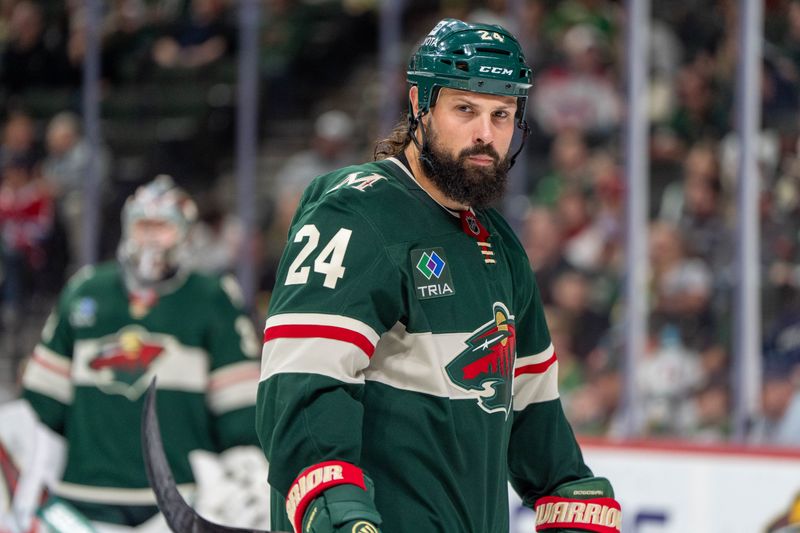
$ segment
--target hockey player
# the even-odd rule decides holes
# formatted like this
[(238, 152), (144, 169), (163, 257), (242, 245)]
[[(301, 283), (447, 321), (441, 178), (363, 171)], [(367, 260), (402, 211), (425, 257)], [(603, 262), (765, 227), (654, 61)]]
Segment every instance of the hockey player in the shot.
[(164, 174), (138, 189), (123, 206), (123, 231), (117, 261), (80, 270), (65, 288), (23, 375), (23, 393), (44, 423), (65, 436), (68, 448), (64, 476), (54, 492), (90, 520), (100, 523), (136, 526), (157, 522), (157, 508), (144, 470), (139, 432), (143, 395), (154, 375), (158, 377), (161, 429), (169, 458), (179, 485), (194, 482), (188, 456), (191, 450), (221, 451), (237, 445), (258, 445), (253, 423), (258, 372), (258, 341), (249, 318), (242, 312), (240, 292), (234, 280), (198, 274), (183, 269), (178, 258), (197, 211), (193, 201)]
[(376, 162), (349, 167), (319, 177), (307, 188), (293, 221), (266, 323), (257, 409), (257, 429), (270, 465), (273, 527), (301, 532), (416, 533), (508, 533), (508, 480), (527, 505), (536, 507), (538, 530), (619, 532), (620, 510), (608, 480), (592, 476), (562, 410), (557, 389), (557, 357), (548, 332), (538, 291), (523, 248), (506, 222), (489, 205), (502, 196), (507, 172), (522, 146), (511, 147), (516, 127), (526, 136), (525, 104), (532, 77), (516, 39), (502, 27), (445, 19), (422, 42), (409, 62), (409, 120), (378, 146)]

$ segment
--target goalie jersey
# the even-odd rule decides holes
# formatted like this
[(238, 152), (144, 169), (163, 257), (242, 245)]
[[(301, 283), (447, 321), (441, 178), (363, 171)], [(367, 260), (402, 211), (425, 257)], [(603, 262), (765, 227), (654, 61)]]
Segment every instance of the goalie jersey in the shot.
[(508, 533), (508, 480), (529, 503), (564, 482), (591, 476), (562, 410), (557, 389), (558, 365), (545, 320), (538, 290), (524, 250), (509, 227), (494, 209), (455, 213), (438, 204), (420, 187), (402, 160), (393, 158), (351, 167), (315, 179), (304, 194), (291, 226), (287, 247), (282, 258), (266, 324), (257, 408), (257, 428), (270, 465), (270, 483), (273, 488), (273, 528), (291, 530), (283, 505), (288, 488), (303, 468), (332, 459), (357, 464), (374, 481), (376, 506), (383, 518), (383, 533), (469, 532)]
[(191, 450), (221, 451), (236, 445), (258, 443), (253, 425), (258, 374), (258, 341), (249, 318), (241, 312), (241, 293), (233, 279), (190, 273), (148, 308), (128, 295), (119, 264), (110, 263), (78, 272), (64, 290), (23, 375), (24, 396), (33, 406), (43, 422), (66, 437), (68, 448), (65, 472), (56, 492), (93, 520), (134, 525), (158, 511), (144, 469), (140, 441), (141, 414), (145, 390), (154, 376), (158, 376), (158, 411), (164, 446), (178, 484), (193, 482), (188, 455)]

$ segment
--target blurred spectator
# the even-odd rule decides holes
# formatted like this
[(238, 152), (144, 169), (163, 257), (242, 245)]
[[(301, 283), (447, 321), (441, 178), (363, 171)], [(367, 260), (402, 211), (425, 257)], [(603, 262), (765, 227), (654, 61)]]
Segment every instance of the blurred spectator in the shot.
[[(29, 303), (39, 284), (45, 281), (39, 278), (47, 265), (46, 245), (53, 226), (53, 204), (50, 196), (42, 181), (36, 178), (33, 162), (23, 156), (17, 156), (3, 163), (0, 185), (0, 246), (2, 250), (2, 305), (0, 316), (7, 341), (13, 342), (23, 319), (25, 307)], [(11, 353), (19, 356), (19, 346), (7, 346)]]
[(673, 138), (684, 149), (702, 140), (711, 139), (720, 139), (731, 127), (727, 111), (728, 105), (715, 90), (712, 82), (702, 70), (694, 65), (684, 65), (678, 75), (676, 91), (678, 100), (677, 106), (666, 124), (657, 130), (657, 135), (666, 137), (666, 139), (655, 139), (658, 144), (670, 144), (669, 138)]
[(510, 28), (515, 27), (516, 22), (509, 18), (507, 0), (487, 0), (481, 5), (471, 10), (468, 14), (465, 20), (469, 22), (478, 23), (499, 25), (506, 28)]
[(671, 26), (662, 20), (655, 18), (651, 21), (649, 40), (650, 70), (650, 81), (648, 97), (648, 103), (650, 110), (648, 119), (652, 122), (660, 122), (666, 120), (673, 110), (676, 102), (673, 86), (673, 82), (679, 69), (683, 51), (680, 41)]
[(606, 333), (610, 326), (608, 317), (592, 309), (590, 298), (590, 282), (584, 274), (574, 270), (562, 273), (555, 281), (552, 291), (554, 305), (560, 310), (566, 321), (573, 325), (572, 330), (574, 334), (571, 345), (572, 350), (580, 363), (584, 363), (590, 352), (596, 348), (600, 340)]
[(800, 446), (800, 389), (798, 385), (798, 367), (779, 360), (771, 360), (765, 365), (761, 399), (761, 411), (758, 417), (754, 420), (748, 437), (752, 443), (782, 446)]
[(607, 258), (606, 253), (609, 243), (616, 235), (609, 233), (609, 229), (593, 218), (593, 206), (588, 202), (587, 193), (573, 188), (563, 192), (558, 201), (557, 210), (559, 223), (561, 224), (564, 238), (564, 255), (568, 262), (577, 268), (591, 273), (602, 267)]
[(586, 25), (609, 42), (613, 41), (616, 31), (619, 15), (617, 6), (609, 0), (566, 0), (557, 2), (549, 2), (552, 7), (544, 22), (545, 29), (552, 40), (559, 40), (568, 31), (576, 25)]
[(786, 29), (782, 41), (779, 45), (780, 49), (792, 62), (796, 73), (800, 71), (800, 0), (790, 0), (786, 6), (785, 17), (781, 20), (786, 22)]
[(354, 148), (355, 125), (350, 115), (340, 110), (332, 110), (321, 114), (315, 119), (313, 136), (310, 142), (310, 147), (289, 157), (278, 172), (275, 179), (279, 198), (279, 210), (293, 213), (302, 193), (310, 182), (316, 177), (338, 168), (352, 164), (356, 159)]
[(673, 325), (657, 321), (651, 321), (646, 352), (637, 369), (636, 381), (640, 401), (636, 408), (641, 409), (641, 418), (645, 433), (651, 435), (677, 435), (685, 423), (682, 419), (691, 407), (692, 399), (688, 396), (702, 382), (703, 378), (697, 354), (685, 346), (681, 339), (681, 331)]
[(731, 233), (721, 211), (724, 205), (722, 199), (720, 182), (717, 178), (709, 180), (696, 176), (687, 176), (684, 191), (683, 211), (678, 223), (678, 228), (684, 240), (687, 244), (686, 251), (689, 256), (702, 258), (713, 271), (720, 274), (728, 270), (733, 255)]
[(680, 426), (678, 434), (691, 440), (706, 443), (723, 443), (731, 436), (731, 404), (729, 388), (726, 375), (710, 377), (689, 394), (689, 403), (684, 405), (683, 413), (676, 413)]
[(142, 0), (117, 0), (109, 16), (108, 29), (102, 44), (102, 68), (103, 78), (108, 80), (112, 85), (134, 82), (143, 78), (150, 60), (150, 49), (155, 36), (156, 29), (152, 24), (148, 24), (148, 8)]
[(0, 166), (5, 161), (20, 159), (24, 159), (34, 162), (38, 161), (39, 155), (36, 144), (35, 128), (34, 123), (30, 115), (22, 111), (11, 111), (3, 128), (2, 144), (0, 144)]
[(576, 433), (583, 435), (620, 435), (620, 425), (619, 410), (622, 394), (622, 373), (612, 358), (608, 358), (600, 354), (595, 365), (588, 366), (584, 369), (586, 384), (575, 390), (566, 400), (564, 406), (566, 414)]
[(230, 53), (235, 44), (231, 28), (225, 20), (226, 6), (223, 0), (192, 0), (190, 15), (187, 20), (179, 23), (163, 37), (159, 38), (153, 45), (152, 56), (156, 64), (164, 68), (196, 68), (214, 63)]
[(40, 87), (59, 83), (63, 63), (52, 42), (48, 42), (45, 37), (45, 22), (41, 6), (34, 1), (22, 0), (14, 6), (8, 29), (8, 40), (0, 57), (0, 85), (8, 94), (18, 94), (31, 87)]
[(532, 268), (535, 272), (543, 303), (547, 305), (553, 303), (552, 290), (555, 281), (560, 274), (572, 268), (564, 256), (562, 244), (562, 227), (559, 223), (554, 212), (550, 209), (539, 207), (532, 207), (525, 216), (522, 238), (523, 245), (527, 253)]
[(534, 205), (555, 206), (562, 191), (566, 189), (586, 190), (589, 185), (589, 151), (581, 131), (573, 128), (567, 128), (558, 133), (551, 144), (550, 153), (550, 171), (536, 180), (531, 196), (531, 200)]
[(187, 243), (185, 256), (181, 261), (188, 269), (202, 273), (219, 275), (233, 272), (237, 266), (237, 262), (242, 256), (244, 241), (244, 229), (238, 217), (226, 211), (219, 201), (214, 198), (213, 193), (206, 196), (198, 195), (198, 204), (199, 210), (198, 221), (193, 227)]
[(675, 226), (665, 222), (655, 222), (650, 228), (650, 256), (652, 272), (653, 302), (652, 314), (662, 321), (678, 327), (683, 342), (692, 347), (697, 348), (705, 346), (709, 341), (708, 337), (713, 331), (713, 323), (710, 306), (712, 290), (712, 276), (707, 266), (701, 259), (691, 258), (686, 255), (684, 239)]
[(622, 112), (621, 94), (611, 71), (608, 67), (608, 43), (595, 27), (587, 25), (577, 25), (565, 32), (561, 46), (566, 57), (564, 63), (554, 65), (540, 74), (532, 89), (530, 110), (539, 127), (547, 134), (554, 135), (567, 128), (574, 128), (595, 136), (607, 137), (619, 126)]
[(572, 349), (577, 324), (560, 308), (553, 306), (545, 306), (545, 314), (553, 345), (556, 351), (559, 363), (558, 376), (559, 392), (563, 397), (567, 397), (584, 383), (584, 366), (576, 356)]
[[(46, 155), (42, 163), (42, 178), (49, 185), (57, 203), (58, 213), (65, 220), (70, 252), (72, 261), (78, 261), (81, 256), (84, 204), (83, 198), (85, 183), (88, 176), (91, 155), (89, 146), (82, 136), (79, 117), (70, 112), (63, 112), (54, 116), (48, 124), (46, 134)], [(94, 160), (102, 194), (109, 187), (110, 155), (106, 147), (101, 147)]]

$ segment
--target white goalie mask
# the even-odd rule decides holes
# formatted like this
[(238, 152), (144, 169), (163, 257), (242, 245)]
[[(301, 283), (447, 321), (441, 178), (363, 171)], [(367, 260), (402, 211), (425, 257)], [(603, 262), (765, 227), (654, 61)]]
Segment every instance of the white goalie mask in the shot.
[(139, 187), (135, 193), (127, 199), (122, 212), (122, 236), (118, 250), (118, 258), (125, 272), (127, 282), (137, 288), (157, 288), (159, 284), (174, 277), (181, 271), (180, 258), (190, 229), (197, 217), (196, 205), (184, 190), (176, 186), (171, 177), (166, 175), (159, 175), (151, 182)]

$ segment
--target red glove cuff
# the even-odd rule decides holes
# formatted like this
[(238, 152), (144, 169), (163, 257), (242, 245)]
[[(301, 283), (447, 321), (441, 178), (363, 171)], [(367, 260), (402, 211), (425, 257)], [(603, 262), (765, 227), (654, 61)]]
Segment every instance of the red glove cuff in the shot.
[(286, 500), (286, 510), (296, 532), (302, 531), (302, 521), (306, 510), (311, 502), (324, 491), (332, 487), (343, 484), (353, 484), (366, 491), (363, 471), (353, 464), (340, 461), (326, 461), (306, 468), (291, 485)]
[(621, 506), (614, 498), (573, 499), (551, 496), (547, 496), (537, 500), (535, 508), (536, 514), (536, 531), (542, 531), (552, 529), (573, 529), (601, 533), (619, 533), (621, 525)]

